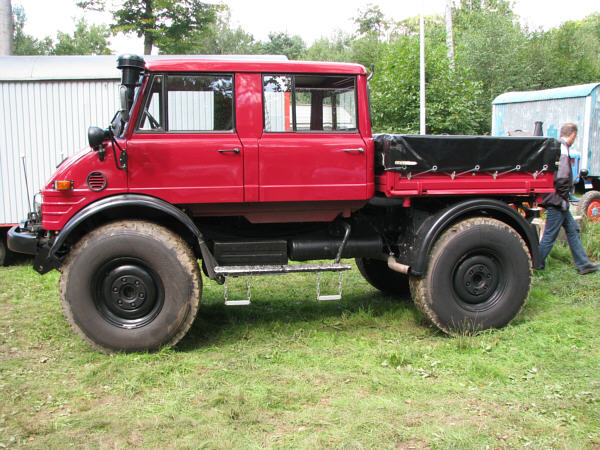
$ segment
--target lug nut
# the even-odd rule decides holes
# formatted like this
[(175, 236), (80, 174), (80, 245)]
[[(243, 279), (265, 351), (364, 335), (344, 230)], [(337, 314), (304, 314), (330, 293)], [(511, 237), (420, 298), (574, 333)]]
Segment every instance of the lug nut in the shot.
[(124, 277), (120, 280), (124, 283), (127, 282), (127, 278), (125, 277)]

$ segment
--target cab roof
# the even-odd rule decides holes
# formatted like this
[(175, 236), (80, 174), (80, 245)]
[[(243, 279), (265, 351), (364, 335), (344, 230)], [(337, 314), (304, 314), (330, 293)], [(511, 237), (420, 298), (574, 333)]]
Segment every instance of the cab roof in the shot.
[(190, 71), (207, 72), (252, 72), (263, 73), (267, 72), (288, 73), (308, 73), (333, 74), (366, 75), (366, 69), (361, 64), (302, 61), (290, 61), (286, 59), (262, 58), (258, 55), (254, 57), (234, 57), (225, 59), (219, 58), (190, 58), (182, 57), (166, 59), (152, 59), (145, 62), (146, 70), (150, 72), (186, 72)]

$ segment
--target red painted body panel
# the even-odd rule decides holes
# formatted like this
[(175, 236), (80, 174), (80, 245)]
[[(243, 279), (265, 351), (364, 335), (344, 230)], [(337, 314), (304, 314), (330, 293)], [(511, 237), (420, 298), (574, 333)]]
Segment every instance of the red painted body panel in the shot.
[(262, 82), (260, 74), (252, 73), (237, 73), (235, 77), (236, 130), (241, 140), (244, 151), (244, 201), (249, 202), (254, 202), (259, 201), (258, 178), (258, 164), (259, 158), (258, 141), (262, 133), (263, 112), (262, 107)]
[(155, 60), (146, 62), (147, 71), (156, 72), (166, 71), (177, 72), (238, 72), (242, 73), (247, 72), (262, 73), (275, 72), (284, 73), (347, 74), (366, 75), (366, 70), (362, 65), (350, 63), (316, 62), (306, 61), (283, 61), (237, 60), (183, 59), (167, 59), (163, 60)]
[[(127, 144), (129, 159), (128, 176), (129, 192), (151, 195), (174, 204), (187, 203), (243, 202), (243, 161), (244, 151), (236, 133), (191, 133), (187, 134), (159, 133), (135, 133)], [(219, 152), (219, 150), (232, 150), (237, 148), (239, 152)]]
[(342, 134), (332, 133), (265, 133), (259, 143), (259, 197), (261, 201), (316, 201), (339, 200), (361, 200), (369, 198), (366, 190), (367, 174), (365, 143), (359, 133), (346, 133)]
[[(121, 194), (127, 192), (127, 179), (126, 172), (116, 169), (112, 149), (107, 149), (104, 161), (100, 161), (97, 153), (88, 148), (71, 157), (61, 164), (51, 179), (42, 191), (43, 198), (42, 207), (42, 227), (46, 230), (60, 230), (73, 215), (88, 204), (107, 196)], [(106, 188), (98, 193), (89, 189), (86, 183), (89, 172), (98, 171), (105, 175), (107, 182)], [(73, 189), (68, 191), (58, 191), (53, 188), (53, 180), (73, 180)]]
[(408, 178), (397, 173), (387, 172), (377, 178), (377, 189), (390, 197), (442, 196), (471, 195), (521, 195), (542, 194), (554, 191), (552, 174), (545, 173), (535, 176), (529, 173), (515, 173), (499, 175), (495, 178), (489, 173), (467, 174), (458, 176), (453, 179), (449, 174), (429, 174), (416, 177)]
[(236, 215), (244, 216), (250, 223), (284, 223), (333, 221), (337, 216), (350, 217), (351, 213), (365, 206), (366, 200), (360, 201), (339, 201), (291, 202), (257, 202), (238, 204), (202, 204), (184, 205), (186, 210), (194, 216), (201, 217), (218, 217)]

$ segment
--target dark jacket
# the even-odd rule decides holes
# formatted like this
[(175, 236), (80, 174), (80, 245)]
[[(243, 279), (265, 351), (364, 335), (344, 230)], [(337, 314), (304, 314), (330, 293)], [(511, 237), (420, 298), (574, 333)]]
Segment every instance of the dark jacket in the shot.
[(569, 154), (561, 154), (559, 161), (558, 169), (555, 173), (554, 178), (554, 192), (546, 195), (543, 200), (542, 206), (558, 208), (566, 211), (569, 207), (569, 195), (573, 187), (573, 179)]

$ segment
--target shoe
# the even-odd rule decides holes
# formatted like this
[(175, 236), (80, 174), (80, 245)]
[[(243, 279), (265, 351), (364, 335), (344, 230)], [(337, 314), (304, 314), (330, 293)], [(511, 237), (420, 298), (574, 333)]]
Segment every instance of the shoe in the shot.
[(600, 264), (587, 263), (587, 264), (577, 269), (577, 274), (582, 275), (589, 274), (598, 271), (600, 268)]

